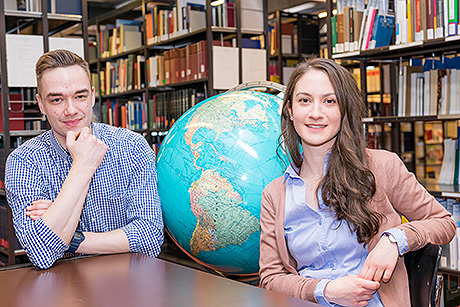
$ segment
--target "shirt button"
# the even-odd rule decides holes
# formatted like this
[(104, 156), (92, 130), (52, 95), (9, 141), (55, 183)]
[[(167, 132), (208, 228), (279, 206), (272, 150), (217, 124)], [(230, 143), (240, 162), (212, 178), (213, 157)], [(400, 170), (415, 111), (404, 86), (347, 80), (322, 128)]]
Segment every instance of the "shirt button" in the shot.
[(96, 220), (94, 217), (90, 220), (93, 222)]
[(322, 220), (319, 220), (318, 223), (320, 225), (322, 225)]

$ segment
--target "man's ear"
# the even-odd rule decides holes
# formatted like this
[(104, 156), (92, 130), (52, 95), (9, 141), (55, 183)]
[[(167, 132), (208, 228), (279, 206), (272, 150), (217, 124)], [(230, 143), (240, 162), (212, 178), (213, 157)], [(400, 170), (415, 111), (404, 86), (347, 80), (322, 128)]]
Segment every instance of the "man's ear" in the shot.
[(92, 99), (91, 97), (92, 101), (92, 107), (94, 107), (95, 103), (95, 89), (93, 85), (91, 88)]
[(39, 93), (38, 94), (37, 92), (36, 97), (38, 104), (40, 110), (43, 115), (46, 115), (46, 113), (44, 109), (43, 102)]

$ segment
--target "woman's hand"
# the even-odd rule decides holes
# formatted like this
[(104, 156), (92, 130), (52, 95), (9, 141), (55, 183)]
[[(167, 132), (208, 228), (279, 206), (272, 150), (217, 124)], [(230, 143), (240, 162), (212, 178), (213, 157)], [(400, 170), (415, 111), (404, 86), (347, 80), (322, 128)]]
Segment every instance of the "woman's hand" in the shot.
[(370, 251), (368, 256), (361, 271), (358, 276), (366, 280), (381, 281), (386, 283), (390, 280), (397, 263), (399, 255), (398, 247), (396, 243), (390, 241), (388, 236), (382, 236), (377, 244), (372, 251)]
[(324, 290), (324, 298), (330, 303), (334, 303), (343, 306), (367, 306), (369, 301), (380, 286), (379, 282), (364, 279), (354, 275), (350, 275), (330, 281), (326, 286)]

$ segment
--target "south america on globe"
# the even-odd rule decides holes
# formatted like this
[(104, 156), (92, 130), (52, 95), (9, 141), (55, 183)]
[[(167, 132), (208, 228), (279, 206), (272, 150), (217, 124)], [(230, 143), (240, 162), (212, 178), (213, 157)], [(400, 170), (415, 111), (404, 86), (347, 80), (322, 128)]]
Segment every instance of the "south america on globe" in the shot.
[(286, 158), (278, 158), (277, 151), (281, 156), (282, 152), (278, 145), (278, 138), (280, 134), (280, 112), (282, 99), (277, 96), (263, 92), (249, 91), (233, 91), (211, 97), (193, 107), (177, 120), (163, 141), (157, 157), (158, 188), (166, 229), (176, 243), (192, 258), (209, 267), (224, 273), (241, 275), (258, 273), (260, 229), (260, 205), (263, 188), (272, 180), (282, 175), (286, 166)]

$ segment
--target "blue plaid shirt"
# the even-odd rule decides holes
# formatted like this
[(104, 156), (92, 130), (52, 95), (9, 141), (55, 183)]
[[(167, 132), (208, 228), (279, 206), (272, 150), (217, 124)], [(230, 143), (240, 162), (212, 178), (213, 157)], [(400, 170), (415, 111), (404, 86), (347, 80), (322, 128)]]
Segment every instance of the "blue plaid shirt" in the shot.
[[(92, 178), (80, 219), (79, 229), (86, 232), (106, 232), (122, 228), (127, 236), (131, 252), (136, 252), (156, 257), (159, 253), (163, 238), (163, 223), (160, 202), (157, 190), (157, 181), (154, 152), (142, 136), (129, 130), (98, 123), (92, 123), (93, 134), (108, 146), (108, 151)], [(26, 208), (33, 200), (42, 199), (54, 200), (58, 195), (72, 165), (72, 160), (67, 150), (60, 145), (51, 130), (29, 140), (10, 154), (6, 162), (5, 183), (8, 202), (12, 209), (14, 226), (18, 238), (30, 260), (39, 267), (44, 268), (50, 267), (55, 261), (63, 256), (68, 247), (41, 219), (35, 221), (25, 215)]]

